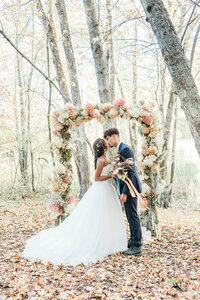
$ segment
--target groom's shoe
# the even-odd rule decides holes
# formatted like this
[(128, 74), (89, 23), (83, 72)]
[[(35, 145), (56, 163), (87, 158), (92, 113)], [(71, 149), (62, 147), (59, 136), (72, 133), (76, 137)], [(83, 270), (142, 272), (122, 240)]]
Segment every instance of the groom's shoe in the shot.
[(140, 256), (142, 254), (141, 247), (131, 246), (130, 248), (122, 252), (122, 254), (126, 255), (127, 256), (132, 255), (136, 256)]

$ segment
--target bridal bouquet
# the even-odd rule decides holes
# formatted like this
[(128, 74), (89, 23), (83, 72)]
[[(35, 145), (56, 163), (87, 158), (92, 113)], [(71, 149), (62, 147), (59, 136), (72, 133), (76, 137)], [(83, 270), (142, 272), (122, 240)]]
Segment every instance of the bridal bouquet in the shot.
[(130, 193), (132, 197), (138, 197), (139, 202), (141, 206), (147, 207), (144, 203), (144, 201), (140, 194), (139, 194), (137, 190), (128, 176), (128, 172), (131, 168), (132, 169), (134, 163), (133, 158), (130, 158), (126, 159), (119, 154), (117, 154), (113, 161), (111, 163), (111, 168), (110, 172), (112, 177), (116, 178), (117, 184), (117, 188), (119, 192), (119, 179), (126, 183), (129, 189)]
[(124, 159), (123, 157), (118, 154), (117, 154), (115, 158), (111, 163), (111, 171), (110, 171), (113, 177), (117, 177), (121, 180), (125, 180), (127, 178), (128, 170), (132, 168), (133, 166), (133, 158)]

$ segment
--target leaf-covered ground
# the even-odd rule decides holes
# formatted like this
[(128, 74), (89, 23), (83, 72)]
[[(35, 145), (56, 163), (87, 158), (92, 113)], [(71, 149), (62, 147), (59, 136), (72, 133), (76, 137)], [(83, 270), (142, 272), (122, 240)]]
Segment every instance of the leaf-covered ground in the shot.
[(42, 229), (52, 226), (54, 216), (48, 211), (43, 203), (35, 199), (27, 199), (21, 202), (1, 201), (0, 208), (0, 229), (1, 233), (0, 264), (0, 299), (200, 299), (200, 252), (199, 248), (200, 226), (200, 210), (187, 207), (166, 210), (160, 209), (159, 214), (162, 233), (162, 239), (143, 246), (143, 254), (140, 258), (124, 257), (121, 253), (106, 258), (103, 262), (87, 267), (81, 265), (77, 267), (66, 267), (60, 266), (55, 268), (50, 264), (43, 264), (39, 262), (31, 263), (19, 256), (23, 249), (25, 240)]

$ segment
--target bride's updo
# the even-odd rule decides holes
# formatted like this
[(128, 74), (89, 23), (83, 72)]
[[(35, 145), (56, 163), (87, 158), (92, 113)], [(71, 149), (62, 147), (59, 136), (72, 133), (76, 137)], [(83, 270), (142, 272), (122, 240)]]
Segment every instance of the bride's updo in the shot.
[(107, 149), (107, 146), (105, 140), (101, 138), (99, 138), (96, 140), (95, 141), (93, 145), (94, 154), (95, 158), (95, 168), (96, 170), (97, 160), (97, 159), (105, 153), (105, 149)]

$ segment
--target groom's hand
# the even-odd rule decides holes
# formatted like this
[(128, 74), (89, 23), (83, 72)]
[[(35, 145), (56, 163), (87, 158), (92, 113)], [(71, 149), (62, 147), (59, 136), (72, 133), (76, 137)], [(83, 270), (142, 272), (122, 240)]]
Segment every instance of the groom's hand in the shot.
[(127, 199), (127, 195), (125, 194), (121, 194), (120, 198), (120, 202), (123, 203), (125, 203)]

